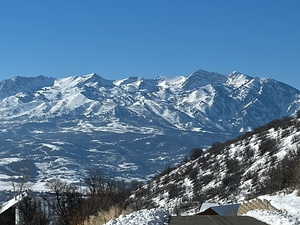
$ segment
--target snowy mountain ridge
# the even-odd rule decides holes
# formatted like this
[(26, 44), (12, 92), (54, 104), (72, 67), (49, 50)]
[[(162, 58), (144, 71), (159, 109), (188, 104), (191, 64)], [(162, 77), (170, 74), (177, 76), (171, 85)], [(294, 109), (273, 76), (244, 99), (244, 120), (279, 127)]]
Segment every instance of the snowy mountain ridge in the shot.
[(235, 71), (227, 76), (200, 70), (188, 76), (169, 78), (148, 79), (133, 77), (117, 80), (108, 80), (96, 74), (90, 74), (56, 79), (43, 77), (27, 78), (18, 77), (0, 82), (0, 141), (1, 139), (0, 156), (6, 162), (0, 163), (0, 186), (5, 186), (8, 180), (23, 173), (30, 173), (33, 182), (42, 183), (54, 177), (58, 177), (76, 182), (85, 175), (88, 169), (99, 168), (110, 175), (125, 178), (148, 179), (168, 164), (179, 162), (192, 148), (208, 146), (217, 141), (227, 140), (277, 118), (295, 114), (300, 108), (300, 91), (276, 80), (251, 77)]
[[(113, 81), (107, 80), (95, 74), (63, 78), (55, 80), (43, 77), (31, 78), (21, 78), (2, 81), (0, 87), (1, 104), (0, 119), (37, 118), (59, 117), (66, 115), (84, 116), (86, 118), (108, 114), (114, 115), (121, 108), (131, 114), (136, 114), (140, 118), (144, 114), (154, 114), (164, 123), (183, 130), (191, 130), (197, 127), (203, 127), (207, 130), (244, 130), (262, 125), (262, 122), (256, 123), (256, 118), (243, 123), (239, 121), (246, 113), (253, 113), (248, 108), (254, 107), (256, 112), (264, 110), (256, 108), (256, 105), (268, 103), (283, 104), (288, 107), (279, 106), (278, 116), (273, 115), (272, 119), (281, 117), (295, 113), (299, 103), (299, 91), (274, 80), (255, 78), (235, 72), (227, 76), (200, 70), (186, 77), (181, 77), (177, 79), (147, 79), (130, 77), (126, 79)], [(10, 88), (14, 86), (11, 96), (7, 96)], [(273, 93), (274, 97), (267, 92), (277, 92), (278, 88), (280, 93)], [(283, 102), (274, 102), (282, 98)], [(224, 103), (228, 105), (228, 109), (224, 108)], [(231, 121), (225, 122), (229, 117)], [(229, 113), (229, 116), (221, 115)], [(4, 85), (11, 82), (11, 85)], [(29, 83), (33, 87), (28, 87)]]

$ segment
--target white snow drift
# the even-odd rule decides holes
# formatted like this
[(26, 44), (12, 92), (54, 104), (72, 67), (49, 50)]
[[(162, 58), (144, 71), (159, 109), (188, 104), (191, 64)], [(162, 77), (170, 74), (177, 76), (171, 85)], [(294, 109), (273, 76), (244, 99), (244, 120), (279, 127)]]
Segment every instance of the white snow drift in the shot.
[(125, 216), (121, 216), (118, 218), (114, 220), (112, 220), (105, 224), (106, 225), (164, 225), (168, 224), (169, 218), (169, 214), (166, 210), (159, 208), (157, 209), (152, 209), (148, 210), (146, 209), (134, 212), (130, 214)]

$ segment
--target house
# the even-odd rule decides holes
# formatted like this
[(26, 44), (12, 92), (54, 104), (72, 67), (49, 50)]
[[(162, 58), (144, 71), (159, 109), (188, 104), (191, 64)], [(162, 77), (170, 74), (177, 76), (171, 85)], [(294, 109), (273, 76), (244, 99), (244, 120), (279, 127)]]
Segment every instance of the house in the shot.
[(19, 224), (20, 221), (19, 220), (20, 217), (18, 207), (18, 203), (24, 199), (27, 195), (27, 192), (24, 192), (18, 195), (17, 195), (8, 201), (2, 204), (0, 208), (0, 224), (11, 225), (15, 225)]
[[(55, 217), (53, 207), (53, 202), (55, 201), (55, 197), (52, 193), (42, 192), (34, 192), (36, 193), (26, 191), (21, 194), (17, 195), (8, 201), (0, 205), (0, 225), (16, 225), (20, 224), (21, 220), (21, 214), (25, 213), (28, 216), (28, 212), (33, 213), (32, 209), (40, 211), (35, 211), (36, 215), (41, 216), (40, 219), (45, 219), (51, 222), (55, 220)], [(28, 208), (28, 205), (24, 205), (23, 203), (23, 207), (19, 207), (22, 205), (18, 204), (28, 196), (31, 203), (27, 202), (34, 208)], [(25, 210), (25, 212), (21, 213), (22, 210)], [(39, 217), (35, 217), (36, 220)], [(26, 213), (26, 210), (30, 210), (28, 211)]]
[(196, 215), (210, 215), (229, 216), (237, 216), (239, 213), (239, 211), (241, 204), (234, 204), (220, 205), (217, 203), (203, 203), (200, 209), (200, 212)]
[(218, 203), (212, 203), (206, 202), (202, 204), (200, 210), (197, 214), (198, 215), (209, 215), (230, 216), (239, 216), (245, 214), (249, 211), (254, 210), (266, 210), (270, 211), (281, 212), (281, 210), (279, 210), (273, 206), (272, 206), (270, 202), (266, 200), (256, 199), (252, 199), (252, 200), (245, 202), (242, 203), (221, 205)]

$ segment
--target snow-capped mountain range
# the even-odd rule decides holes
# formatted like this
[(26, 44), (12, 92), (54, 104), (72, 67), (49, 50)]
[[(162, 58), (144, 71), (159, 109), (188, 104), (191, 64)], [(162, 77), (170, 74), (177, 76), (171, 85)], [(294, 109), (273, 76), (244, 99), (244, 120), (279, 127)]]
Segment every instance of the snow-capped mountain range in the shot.
[(108, 174), (125, 178), (135, 178), (146, 179), (169, 164), (178, 162), (194, 147), (208, 146), (215, 142), (229, 139), (275, 119), (294, 114), (300, 109), (300, 91), (276, 80), (248, 76), (238, 72), (234, 72), (227, 76), (200, 70), (189, 75), (172, 78), (147, 79), (132, 77), (120, 80), (107, 80), (96, 74), (92, 74), (55, 79), (40, 76), (31, 78), (17, 77), (0, 82), (0, 181), (0, 186), (4, 186), (8, 180), (23, 173), (29, 173), (34, 182), (42, 183), (52, 178), (59, 178), (76, 181), (83, 177), (88, 169), (99, 169)]

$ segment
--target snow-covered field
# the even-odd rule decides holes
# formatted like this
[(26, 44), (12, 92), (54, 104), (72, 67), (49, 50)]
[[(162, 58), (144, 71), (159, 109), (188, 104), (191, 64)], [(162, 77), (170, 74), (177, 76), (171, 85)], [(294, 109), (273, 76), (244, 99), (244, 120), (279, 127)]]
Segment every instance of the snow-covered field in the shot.
[(280, 213), (278, 212), (274, 212), (263, 210), (256, 210), (250, 211), (245, 215), (253, 217), (268, 224), (273, 225), (299, 225), (300, 223), (300, 197), (298, 196), (296, 191), (292, 193), (287, 195), (283, 194), (273, 195), (274, 196), (268, 195), (267, 195), (259, 197), (260, 199), (264, 199), (269, 200), (272, 205), (283, 212)]
[(152, 209), (148, 210), (146, 209), (134, 212), (130, 214), (125, 216), (121, 216), (118, 218), (114, 220), (112, 220), (105, 224), (106, 225), (164, 225), (168, 224), (169, 218), (169, 212), (164, 209), (159, 208), (157, 209)]

